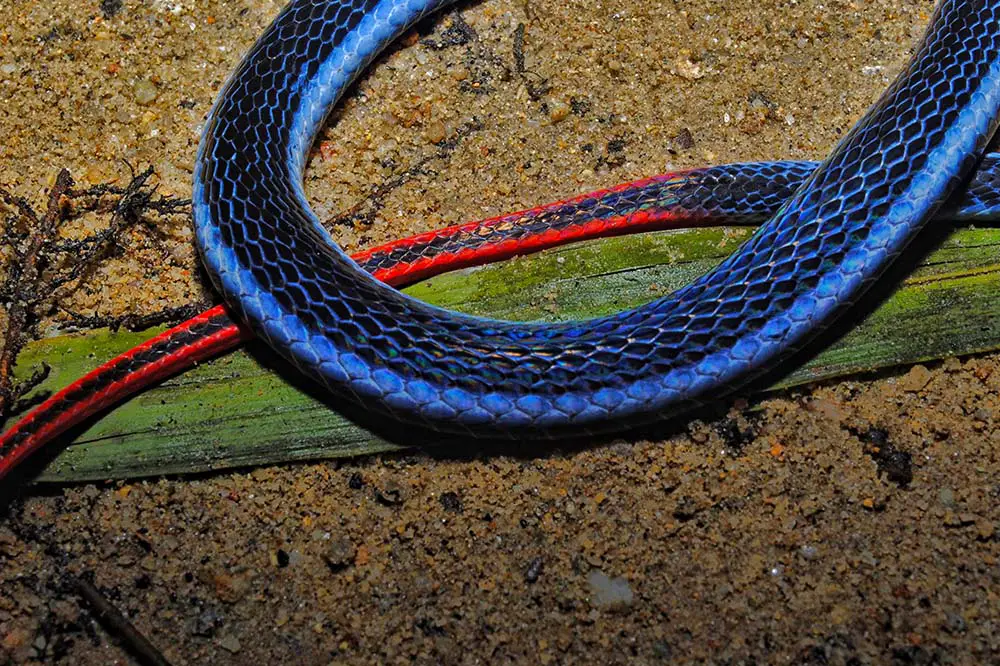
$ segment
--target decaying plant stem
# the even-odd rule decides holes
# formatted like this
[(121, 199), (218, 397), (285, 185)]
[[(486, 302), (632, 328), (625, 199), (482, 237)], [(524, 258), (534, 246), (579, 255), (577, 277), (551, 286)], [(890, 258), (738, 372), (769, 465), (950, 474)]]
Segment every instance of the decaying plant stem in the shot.
[[(0, 231), (0, 250), (7, 253), (0, 258), (7, 268), (0, 284), (0, 378), (0, 421), (15, 408), (18, 402), (48, 375), (46, 366), (35, 370), (27, 380), (15, 381), (13, 371), (18, 354), (27, 342), (38, 335), (37, 327), (48, 308), (67, 290), (77, 286), (81, 278), (125, 232), (152, 211), (161, 215), (190, 214), (190, 201), (157, 195), (155, 186), (149, 183), (154, 171), (151, 167), (139, 173), (133, 172), (130, 182), (125, 187), (103, 184), (78, 190), (68, 170), (62, 168), (48, 193), (44, 212), (38, 213), (26, 199), (0, 187), (0, 208), (8, 209)], [(89, 213), (106, 213), (112, 216), (106, 228), (85, 238), (70, 240), (62, 237), (61, 232), (65, 224)]]

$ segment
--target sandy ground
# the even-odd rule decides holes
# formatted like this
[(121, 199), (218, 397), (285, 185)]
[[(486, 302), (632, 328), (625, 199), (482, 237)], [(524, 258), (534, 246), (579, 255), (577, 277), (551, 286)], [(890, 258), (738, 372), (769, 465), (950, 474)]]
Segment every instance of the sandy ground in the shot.
[[(174, 664), (552, 663), (895, 664), (1000, 663), (998, 572), (1000, 377), (995, 356), (950, 361), (724, 407), (718, 415), (678, 424), (675, 435), (660, 441), (625, 441), (589, 450), (455, 460), (420, 454), (136, 483), (27, 489), (0, 520), (0, 663), (132, 663), (68, 588), (64, 573), (93, 572), (96, 584)], [(821, 157), (904, 63), (933, 6), (928, 0), (722, 2), (718, 0), (485, 2), (426, 21), (361, 81), (319, 139), (307, 177), (308, 191), (322, 218), (353, 209), (355, 225), (333, 229), (350, 250), (448, 223), (492, 215), (681, 166), (733, 160)], [(128, 177), (124, 163), (156, 166), (163, 191), (185, 196), (202, 120), (227, 73), (281, 5), (276, 0), (0, 1), (0, 184), (38, 201), (59, 167), (67, 166), (81, 183)], [(71, 308), (108, 314), (152, 310), (207, 297), (194, 262), (189, 226), (140, 231), (67, 302)], [(371, 188), (406, 170), (416, 172), (374, 205), (365, 203)]]

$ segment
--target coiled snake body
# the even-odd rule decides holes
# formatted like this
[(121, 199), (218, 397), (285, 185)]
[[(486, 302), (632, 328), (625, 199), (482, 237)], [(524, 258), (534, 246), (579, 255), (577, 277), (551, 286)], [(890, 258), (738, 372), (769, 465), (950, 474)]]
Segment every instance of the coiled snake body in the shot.
[(825, 327), (866, 289), (904, 249), (953, 189), (969, 174), (996, 128), (1000, 100), (1000, 1), (944, 0), (911, 62), (876, 104), (786, 204), (746, 244), (714, 270), (671, 295), (634, 310), (586, 322), (525, 324), (486, 320), (449, 312), (418, 302), (374, 280), (333, 244), (308, 207), (301, 185), (304, 156), (325, 115), (362, 68), (391, 40), (447, 0), (292, 0), (259, 40), (222, 91), (205, 129), (195, 171), (194, 206), (198, 245), (209, 274), (231, 308), (269, 345), (332, 392), (376, 411), (445, 431), (486, 435), (568, 434), (622, 427), (671, 414), (709, 397), (715, 398), (774, 366)]

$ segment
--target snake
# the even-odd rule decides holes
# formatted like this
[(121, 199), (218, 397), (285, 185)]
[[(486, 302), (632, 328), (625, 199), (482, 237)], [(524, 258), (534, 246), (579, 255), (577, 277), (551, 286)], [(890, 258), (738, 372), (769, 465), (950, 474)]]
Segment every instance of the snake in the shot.
[[(996, 125), (998, 94), (997, 8), (992, 2), (942, 1), (911, 63), (824, 163), (785, 162), (726, 165), (660, 176), (506, 216), (431, 232), (350, 257), (337, 248), (311, 212), (300, 187), (304, 156), (326, 114), (357, 74), (393, 39), (426, 14), (448, 2), (294, 1), (281, 12), (224, 87), (206, 126), (197, 161), (194, 206), (198, 244), (204, 263), (229, 307), (213, 309), (118, 357), (46, 401), (0, 437), (0, 477), (58, 433), (125, 395), (256, 333), (301, 370), (337, 394), (378, 412), (443, 431), (485, 436), (561, 435), (621, 428), (671, 414), (744, 384), (794, 352), (858, 298), (931, 218), (991, 222), (999, 217), (1000, 155), (980, 156)], [(447, 312), (413, 300), (378, 282), (396, 286), (455, 267), (480, 263), (594, 236), (717, 222), (763, 225), (754, 237), (715, 270), (672, 295), (635, 310), (588, 322), (538, 325), (491, 321)], [(238, 329), (231, 316), (250, 326)]]
[(338, 397), (358, 404), (367, 411), (444, 432), (488, 436), (560, 436), (618, 429), (666, 417), (743, 386), (798, 350), (848, 308), (902, 252), (979, 160), (996, 127), (1000, 98), (1000, 1), (942, 0), (915, 55), (883, 95), (778, 212), (718, 267), (672, 294), (635, 309), (584, 322), (521, 323), (484, 319), (442, 310), (405, 295), (373, 278), (336, 245), (310, 208), (301, 183), (308, 149), (335, 102), (376, 54), (425, 15), (450, 3), (443, 0), (293, 0), (282, 10), (226, 83), (205, 126), (194, 170), (193, 203), (197, 248), (213, 284), (234, 313), (283, 358)]

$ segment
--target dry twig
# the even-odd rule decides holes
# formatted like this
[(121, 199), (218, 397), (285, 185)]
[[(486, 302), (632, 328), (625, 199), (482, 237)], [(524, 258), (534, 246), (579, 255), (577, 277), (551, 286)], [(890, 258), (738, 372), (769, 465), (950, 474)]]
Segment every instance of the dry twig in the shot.
[[(13, 371), (17, 356), (27, 342), (38, 335), (38, 324), (54, 302), (68, 290), (77, 287), (80, 279), (121, 237), (123, 232), (142, 220), (149, 211), (164, 216), (190, 213), (190, 201), (157, 195), (155, 186), (149, 183), (154, 171), (151, 167), (140, 173), (133, 172), (130, 182), (124, 187), (105, 184), (77, 190), (69, 171), (61, 170), (48, 194), (44, 212), (38, 213), (26, 199), (0, 187), (0, 207), (9, 209), (0, 226), (0, 245), (7, 253), (0, 258), (6, 265), (6, 273), (0, 282), (0, 321), (5, 325), (0, 337), (0, 419), (16, 409), (20, 400), (47, 377), (48, 367), (37, 368), (27, 380), (15, 381)], [(91, 236), (75, 240), (63, 238), (61, 233), (66, 223), (89, 213), (110, 214), (111, 218), (107, 227)]]

